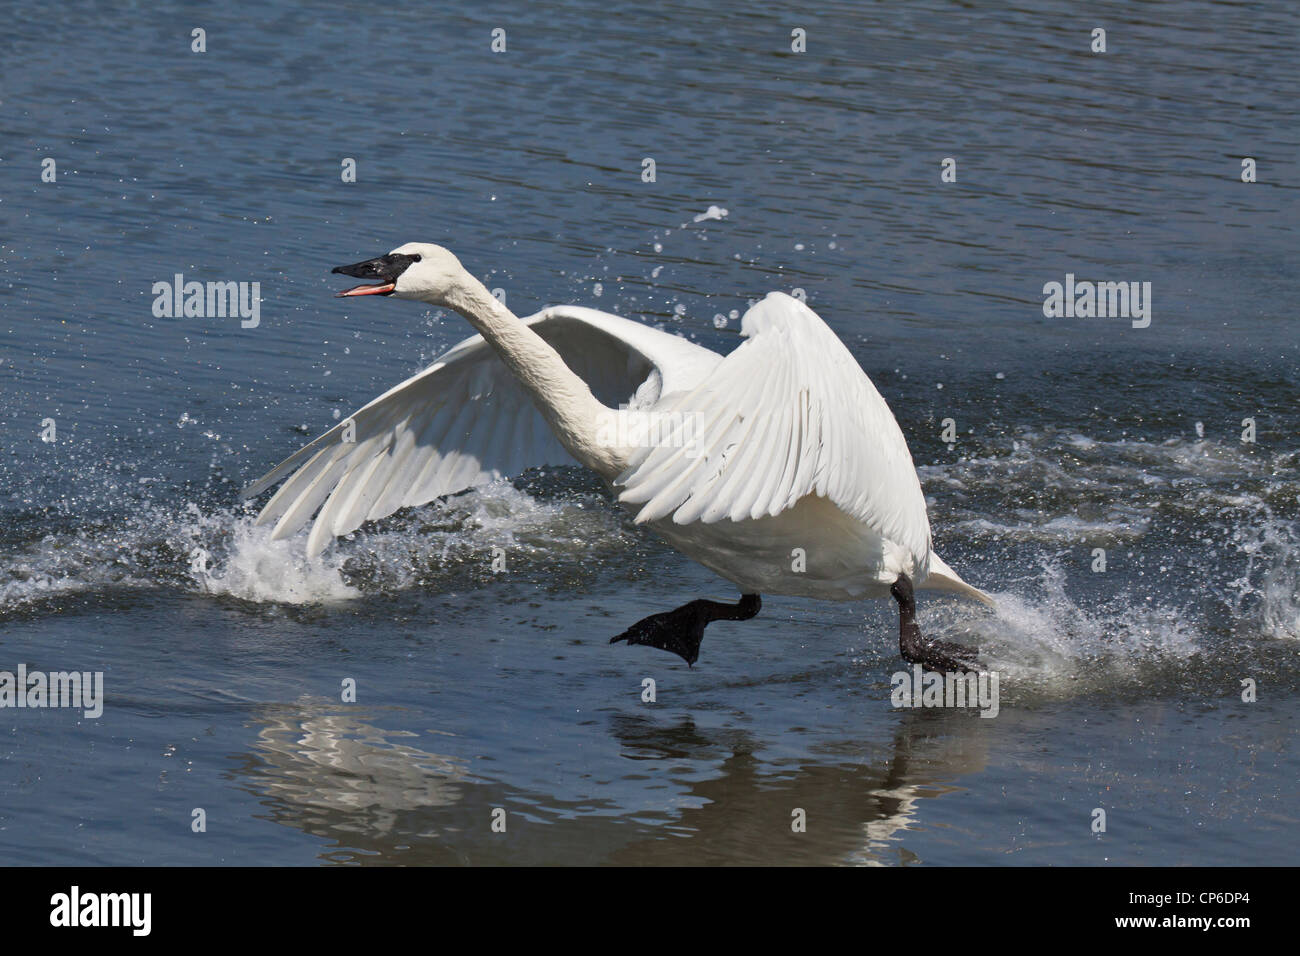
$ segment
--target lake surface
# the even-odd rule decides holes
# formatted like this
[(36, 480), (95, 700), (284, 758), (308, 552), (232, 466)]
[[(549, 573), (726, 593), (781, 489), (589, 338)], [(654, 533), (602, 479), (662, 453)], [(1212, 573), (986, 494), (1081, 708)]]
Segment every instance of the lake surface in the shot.
[[(1292, 3), (1028, 4), (997, 10), (935, 2), (735, 10), (688, 2), (668, 8), (616, 1), (448, 9), (425, 4), (122, 5), (75, 2), (14, 12), (0, 51), (0, 670), (103, 672), (103, 716), (67, 709), (0, 709), (0, 859), (9, 864), (815, 863), (820, 864), (1295, 864), (1300, 820), (1300, 380), (1297, 13)], [(606, 643), (636, 619), (700, 596), (733, 601), (733, 588), (631, 524), (596, 479), (576, 468), (542, 470), (371, 523), (309, 563), (304, 538), (272, 543), (238, 489), (469, 333), (460, 317), (393, 300), (336, 300), (329, 270), (410, 241), (444, 243), (519, 315), (569, 301), (618, 312), (726, 352), (740, 343), (738, 315), (769, 290), (798, 290), (847, 344), (896, 412), (921, 475), (939, 554), (999, 601), (996, 612), (922, 593), (919, 618), (927, 634), (977, 643), (1000, 680), (1000, 713), (891, 706), (891, 675), (901, 670), (893, 602), (837, 604), (768, 597), (757, 619), (710, 626), (695, 669), (665, 652)], [(185, 280), (260, 282), (260, 320), (153, 316), (154, 282)], [(1150, 319), (1044, 316), (1045, 283), (1089, 280), (1151, 282)], [(508, 554), (508, 573), (491, 572), (492, 548)]]

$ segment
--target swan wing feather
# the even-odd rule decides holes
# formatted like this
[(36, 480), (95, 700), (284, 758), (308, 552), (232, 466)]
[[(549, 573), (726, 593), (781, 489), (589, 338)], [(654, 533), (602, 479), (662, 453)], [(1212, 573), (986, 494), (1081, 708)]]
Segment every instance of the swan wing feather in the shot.
[[(273, 538), (290, 537), (316, 516), (308, 541), (308, 554), (317, 555), (334, 538), (406, 506), (416, 505), (540, 466), (571, 464), (572, 460), (529, 397), (483, 337), (475, 334), (444, 353), (430, 366), (370, 402), (290, 456), (243, 491), (251, 498), (288, 479), (260, 512), (257, 524), (274, 524)], [(721, 360), (719, 355), (679, 337), (624, 318), (581, 307), (552, 307), (522, 321), (551, 345), (601, 402), (613, 407), (633, 400), (652, 401), (671, 391), (687, 392)]]
[(923, 493), (904, 436), (885, 400), (835, 333), (805, 304), (783, 293), (772, 293), (746, 313), (741, 323), (746, 342), (727, 356), (695, 389), (672, 400), (671, 411), (696, 423), (690, 445), (655, 445), (637, 449), (616, 481), (620, 501), (641, 506), (636, 519), (640, 523), (671, 518), (676, 524), (752, 519), (778, 515), (809, 494), (822, 496), (881, 536), (908, 550), (923, 568), (931, 545)]

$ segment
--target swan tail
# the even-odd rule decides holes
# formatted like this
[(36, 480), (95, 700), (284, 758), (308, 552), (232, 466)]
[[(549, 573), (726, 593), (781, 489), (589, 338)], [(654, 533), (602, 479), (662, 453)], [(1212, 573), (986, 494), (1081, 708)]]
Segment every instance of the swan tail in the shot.
[(995, 602), (988, 594), (968, 584), (936, 554), (931, 551), (928, 575), (918, 587), (924, 589), (946, 591), (960, 594), (981, 602), (991, 607), (996, 607)]

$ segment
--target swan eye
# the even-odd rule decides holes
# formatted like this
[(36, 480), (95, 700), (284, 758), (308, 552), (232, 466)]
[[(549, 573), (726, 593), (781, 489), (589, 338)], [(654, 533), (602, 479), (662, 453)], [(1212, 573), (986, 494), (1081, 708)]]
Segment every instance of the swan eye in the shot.
[(415, 254), (413, 257), (413, 261), (416, 262), (420, 262), (422, 258), (420, 254)]

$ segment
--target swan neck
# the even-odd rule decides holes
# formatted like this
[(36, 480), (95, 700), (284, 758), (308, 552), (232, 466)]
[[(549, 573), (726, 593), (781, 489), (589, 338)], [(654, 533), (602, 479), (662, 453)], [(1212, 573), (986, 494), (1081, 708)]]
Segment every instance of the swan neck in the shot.
[(434, 304), (447, 306), (464, 316), (495, 351), (545, 418), (558, 439), (575, 459), (610, 480), (626, 467), (619, 449), (599, 440), (605, 418), (613, 412), (595, 398), (586, 382), (566, 365), (559, 353), (494, 297), (478, 279), (467, 272), (448, 291), (443, 301)]

